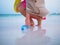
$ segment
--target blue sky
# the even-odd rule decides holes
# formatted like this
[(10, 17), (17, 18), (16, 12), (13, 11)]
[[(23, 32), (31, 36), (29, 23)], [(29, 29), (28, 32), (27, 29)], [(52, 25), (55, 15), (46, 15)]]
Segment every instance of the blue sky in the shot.
[[(16, 14), (16, 12), (15, 12), (13, 7), (14, 5), (14, 1), (16, 0), (0, 0), (0, 14)], [(46, 5), (45, 3), (47, 9), (51, 12), (59, 12), (60, 14), (60, 5), (59, 7), (60, 3), (60, 0), (45, 0)]]

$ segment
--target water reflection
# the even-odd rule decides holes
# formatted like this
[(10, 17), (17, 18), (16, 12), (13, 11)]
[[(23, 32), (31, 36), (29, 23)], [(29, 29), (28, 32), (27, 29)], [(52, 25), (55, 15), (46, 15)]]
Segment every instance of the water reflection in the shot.
[(17, 38), (16, 41), (16, 45), (47, 45), (50, 40), (50, 37), (49, 37), (45, 35), (46, 33), (46, 29), (41, 29), (43, 30), (39, 29), (41, 30), (31, 31), (26, 34), (26, 35), (21, 38)]

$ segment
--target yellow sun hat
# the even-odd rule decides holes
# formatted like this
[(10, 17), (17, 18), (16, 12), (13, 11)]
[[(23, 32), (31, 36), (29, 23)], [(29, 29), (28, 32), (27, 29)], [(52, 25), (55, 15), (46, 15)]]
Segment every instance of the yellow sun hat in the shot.
[(17, 8), (18, 3), (22, 2), (20, 1), (22, 0), (15, 0), (14, 7), (15, 12), (19, 12)]

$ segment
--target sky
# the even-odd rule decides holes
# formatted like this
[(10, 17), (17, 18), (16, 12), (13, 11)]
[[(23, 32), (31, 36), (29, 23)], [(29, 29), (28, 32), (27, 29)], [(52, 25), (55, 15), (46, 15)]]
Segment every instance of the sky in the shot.
[[(19, 14), (15, 12), (14, 9), (14, 1), (16, 0), (0, 0), (0, 14)], [(56, 12), (60, 13), (60, 5), (59, 7), (60, 3), (60, 0), (45, 0), (45, 4), (47, 9), (52, 13), (52, 12)]]

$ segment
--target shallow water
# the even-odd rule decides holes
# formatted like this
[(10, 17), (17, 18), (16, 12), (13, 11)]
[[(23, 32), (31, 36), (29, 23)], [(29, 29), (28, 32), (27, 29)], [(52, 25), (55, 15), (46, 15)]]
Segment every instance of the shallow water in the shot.
[[(22, 32), (21, 28), (22, 24), (23, 26), (25, 22), (24, 23), (25, 18), (22, 16), (18, 16), (20, 15), (16, 16), (0, 16), (0, 45), (60, 45), (60, 35), (59, 37), (60, 33), (60, 18), (59, 20), (60, 16), (60, 15), (54, 15), (56, 16), (52, 15), (47, 16), (47, 19), (42, 21), (42, 27), (41, 31), (39, 30), (31, 32), (25, 33)], [(35, 25), (37, 23), (35, 19)], [(35, 27), (34, 31), (36, 29)], [(23, 39), (23, 37), (24, 37), (24, 38)]]

